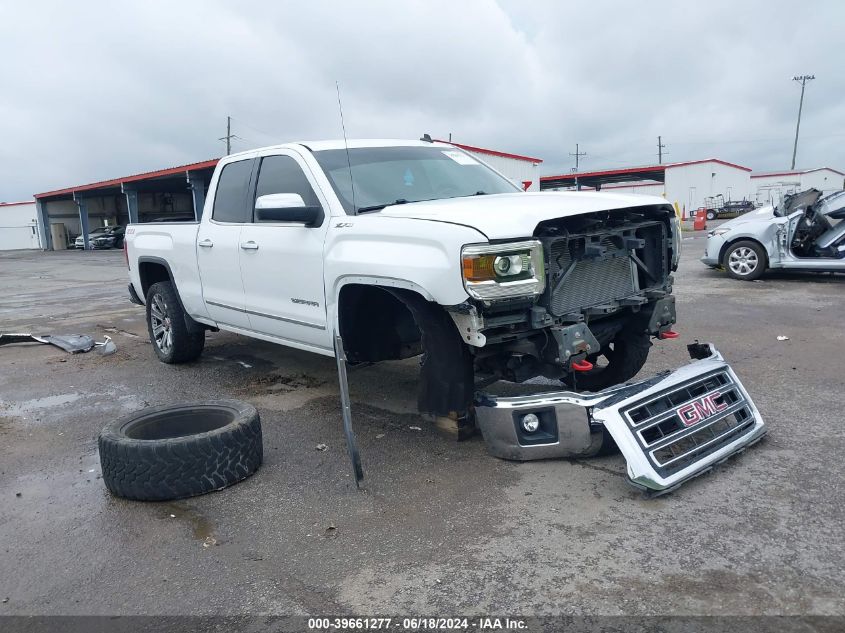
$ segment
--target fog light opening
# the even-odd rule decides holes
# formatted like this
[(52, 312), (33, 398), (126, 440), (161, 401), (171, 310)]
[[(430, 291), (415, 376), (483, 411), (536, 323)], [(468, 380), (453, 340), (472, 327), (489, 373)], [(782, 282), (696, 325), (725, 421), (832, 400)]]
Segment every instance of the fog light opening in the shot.
[(528, 433), (533, 433), (537, 431), (540, 426), (540, 421), (538, 416), (532, 413), (529, 413), (522, 417), (521, 421), (521, 425), (524, 431)]

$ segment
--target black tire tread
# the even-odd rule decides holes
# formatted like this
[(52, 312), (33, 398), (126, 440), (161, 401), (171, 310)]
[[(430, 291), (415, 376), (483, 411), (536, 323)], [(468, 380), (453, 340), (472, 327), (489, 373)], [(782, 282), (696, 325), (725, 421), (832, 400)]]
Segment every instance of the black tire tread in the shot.
[[(201, 355), (205, 344), (205, 329), (191, 318), (185, 311), (174, 285), (171, 281), (162, 281), (151, 285), (146, 296), (146, 316), (148, 332), (153, 349), (160, 361), (169, 364), (179, 364), (193, 361)], [(154, 339), (150, 315), (150, 308), (154, 294), (161, 294), (168, 308), (173, 336), (173, 343), (170, 353), (166, 355), (161, 352)]]
[[(258, 413), (253, 406), (239, 402), (239, 413), (233, 422), (215, 431), (162, 440), (135, 440), (126, 436), (126, 429), (133, 419), (151, 411), (147, 409), (116, 421), (104, 429), (99, 438), (98, 443), (103, 479), (109, 491), (117, 496), (135, 500), (154, 501), (172, 500), (194, 496), (221, 489), (245, 479), (258, 470), (263, 460), (262, 430)], [(220, 401), (231, 405), (234, 401)], [(214, 403), (197, 403), (205, 405)]]

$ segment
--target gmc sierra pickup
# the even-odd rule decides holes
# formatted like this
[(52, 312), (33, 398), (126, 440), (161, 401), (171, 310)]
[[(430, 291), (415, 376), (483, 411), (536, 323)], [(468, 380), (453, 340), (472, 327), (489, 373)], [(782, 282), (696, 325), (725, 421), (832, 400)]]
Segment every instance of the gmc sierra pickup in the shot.
[[(227, 156), (216, 166), (200, 222), (135, 224), (126, 228), (126, 245), (132, 300), (145, 305), (151, 342), (159, 359), (167, 364), (194, 360), (203, 350), (206, 329), (218, 328), (333, 357), (338, 334), (350, 363), (385, 361), (422, 355), (419, 406), (422, 413), (479, 426), (493, 455), (513, 459), (595, 454), (618, 445), (628, 461), (631, 482), (648, 490), (667, 490), (759, 438), (764, 431), (760, 415), (731, 370), (710, 346), (691, 346), (691, 354), (699, 360), (670, 375), (625, 386), (646, 361), (652, 339), (674, 338), (675, 307), (671, 274), (679, 264), (679, 227), (672, 207), (659, 197), (579, 192), (526, 193), (477, 158), (451, 145), (424, 141), (369, 140), (292, 143)], [(557, 379), (573, 390), (517, 399), (476, 394), (477, 386), (503, 380), (520, 382), (539, 376)]]

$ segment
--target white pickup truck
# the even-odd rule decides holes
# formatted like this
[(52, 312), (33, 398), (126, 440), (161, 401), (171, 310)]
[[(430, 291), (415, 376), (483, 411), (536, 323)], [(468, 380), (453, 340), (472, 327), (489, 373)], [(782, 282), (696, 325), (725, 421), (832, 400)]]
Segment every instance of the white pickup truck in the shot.
[[(680, 235), (674, 211), (663, 198), (587, 192), (526, 193), (477, 158), (451, 145), (428, 141), (352, 140), (292, 143), (226, 156), (214, 171), (200, 222), (138, 224), (127, 227), (125, 240), (133, 301), (146, 306), (150, 338), (161, 362), (189, 362), (202, 353), (206, 329), (217, 328), (333, 357), (338, 334), (349, 362), (375, 362), (423, 355), (419, 407), (423, 414), (453, 420), (459, 430), (478, 424), (492, 454), (512, 460), (595, 454), (618, 445), (627, 458), (631, 482), (647, 490), (666, 491), (759, 438), (764, 430), (759, 414), (732, 371), (710, 346), (690, 346), (697, 361), (672, 374), (623, 387), (644, 365), (652, 339), (676, 338), (672, 273), (679, 261)], [(501, 380), (521, 382), (541, 375), (561, 381), (574, 390), (517, 399), (476, 394), (477, 386)]]

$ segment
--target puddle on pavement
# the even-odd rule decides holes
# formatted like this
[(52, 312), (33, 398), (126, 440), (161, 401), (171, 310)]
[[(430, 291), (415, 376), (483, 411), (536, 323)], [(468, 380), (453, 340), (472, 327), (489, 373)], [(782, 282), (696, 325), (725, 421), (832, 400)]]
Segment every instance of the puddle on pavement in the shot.
[(21, 402), (0, 401), (0, 406), (6, 407), (4, 412), (12, 416), (23, 417), (28, 413), (59, 406), (66, 405), (77, 401), (82, 397), (80, 393), (75, 393), (62, 394), (44, 397)]
[(163, 503), (164, 513), (164, 518), (168, 520), (178, 520), (186, 523), (190, 527), (193, 538), (204, 543), (212, 541), (217, 542), (214, 536), (214, 527), (210, 520), (202, 514), (194, 509), (180, 504), (177, 502)]

